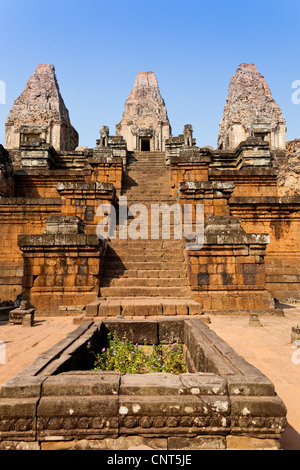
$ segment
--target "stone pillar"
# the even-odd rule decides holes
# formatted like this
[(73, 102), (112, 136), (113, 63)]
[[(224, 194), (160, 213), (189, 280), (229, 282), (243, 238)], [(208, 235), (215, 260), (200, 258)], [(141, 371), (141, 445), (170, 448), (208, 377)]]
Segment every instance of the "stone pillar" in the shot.
[(99, 240), (96, 234), (83, 234), (84, 223), (79, 217), (55, 216), (46, 219), (46, 229), (43, 235), (19, 235), (18, 244), (23, 253), (24, 264), (23, 287), (23, 298), (27, 299), (37, 311), (49, 311), (58, 310), (60, 306), (77, 305), (84, 305), (94, 300), (98, 295), (102, 268), (106, 247), (106, 241)]

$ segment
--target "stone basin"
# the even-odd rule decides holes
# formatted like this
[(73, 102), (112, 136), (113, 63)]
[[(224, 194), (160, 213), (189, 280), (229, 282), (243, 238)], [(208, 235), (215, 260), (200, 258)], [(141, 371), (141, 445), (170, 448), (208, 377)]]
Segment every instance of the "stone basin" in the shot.
[[(272, 449), (279, 448), (279, 440), (286, 426), (286, 407), (276, 393), (272, 382), (257, 369), (248, 363), (206, 325), (198, 319), (181, 319), (169, 317), (153, 320), (110, 320), (83, 323), (73, 332), (42, 355), (34, 362), (3, 385), (0, 391), (0, 449), (24, 447), (42, 449), (70, 448), (87, 449), (126, 449), (135, 444), (146, 445), (154, 449), (229, 449), (238, 447)], [(92, 371), (94, 357), (88, 352), (87, 343), (90, 342), (94, 350), (102, 348), (106, 344), (108, 332), (117, 332), (119, 336), (132, 330), (135, 342), (143, 345), (146, 337), (148, 344), (171, 344), (178, 338), (184, 343), (188, 372), (178, 375), (161, 373), (122, 375), (115, 372)]]

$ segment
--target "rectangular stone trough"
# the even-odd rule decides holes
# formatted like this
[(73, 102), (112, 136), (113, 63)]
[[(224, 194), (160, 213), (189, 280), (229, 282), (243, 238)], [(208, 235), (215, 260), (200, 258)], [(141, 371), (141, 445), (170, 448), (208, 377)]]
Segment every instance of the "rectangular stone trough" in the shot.
[[(72, 449), (126, 449), (143, 444), (155, 449), (190, 449), (271, 448), (279, 448), (279, 440), (286, 426), (286, 407), (276, 394), (272, 382), (258, 370), (236, 354), (234, 350), (198, 319), (187, 319), (163, 318), (159, 320), (108, 320), (104, 322), (86, 322), (42, 355), (34, 362), (3, 385), (0, 392), (0, 449), (20, 448), (53, 449), (59, 448)], [(178, 338), (184, 343), (188, 372), (178, 375), (161, 373), (125, 375), (113, 372), (91, 371), (94, 360), (87, 348), (87, 343), (91, 342), (92, 348), (100, 350), (106, 343), (107, 333), (116, 331), (120, 335), (133, 330), (134, 341), (142, 345), (147, 337), (147, 344), (171, 344)]]

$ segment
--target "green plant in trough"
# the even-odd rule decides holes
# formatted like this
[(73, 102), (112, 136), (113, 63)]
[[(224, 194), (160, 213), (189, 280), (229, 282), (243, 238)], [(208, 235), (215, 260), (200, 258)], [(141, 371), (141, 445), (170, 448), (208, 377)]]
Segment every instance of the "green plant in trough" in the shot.
[(141, 374), (153, 372), (161, 372), (178, 374), (186, 372), (186, 367), (183, 350), (183, 346), (179, 339), (174, 344), (165, 346), (163, 351), (161, 345), (153, 345), (151, 351), (147, 352), (146, 339), (142, 347), (128, 338), (126, 332), (121, 339), (115, 332), (113, 336), (110, 332), (108, 335), (108, 343), (107, 347), (103, 348), (101, 352), (96, 354), (92, 349), (89, 342), (87, 346), (89, 350), (95, 357), (94, 367), (93, 370), (112, 371), (116, 371), (121, 373), (121, 375), (132, 374)]

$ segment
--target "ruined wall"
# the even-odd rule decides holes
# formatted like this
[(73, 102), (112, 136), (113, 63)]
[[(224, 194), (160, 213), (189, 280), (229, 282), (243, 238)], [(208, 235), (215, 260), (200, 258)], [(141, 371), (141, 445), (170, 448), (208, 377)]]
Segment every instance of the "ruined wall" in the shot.
[(213, 216), (206, 219), (204, 235), (204, 245), (202, 249), (188, 252), (188, 265), (189, 279), (194, 299), (201, 303), (204, 311), (216, 311), (220, 313), (233, 312), (240, 312), (252, 310), (271, 312), (274, 308), (274, 302), (272, 296), (266, 289), (266, 284), (264, 258), (266, 247), (269, 241), (268, 235), (262, 234), (246, 234), (240, 225), (240, 219), (232, 217), (225, 217)]
[(232, 197), (229, 202), (230, 206), (231, 214), (241, 218), (243, 227), (247, 233), (255, 233), (259, 232), (268, 233), (270, 237), (270, 243), (267, 248), (265, 260), (266, 268), (266, 281), (268, 289), (277, 299), (284, 302), (289, 300), (300, 299), (300, 239), (299, 235), (300, 231), (300, 196), (282, 198), (268, 197), (254, 198), (256, 197)]
[[(182, 206), (189, 203), (193, 205), (194, 221), (196, 204), (204, 204), (205, 219), (211, 215), (232, 215), (240, 218), (244, 232), (253, 234), (264, 233), (270, 235), (270, 243), (267, 247), (265, 256), (266, 286), (275, 298), (282, 301), (299, 299), (300, 285), (300, 237), (299, 214), (300, 216), (299, 196), (278, 196), (283, 192), (290, 194), (293, 190), (297, 191), (296, 186), (290, 185), (287, 170), (278, 169), (278, 161), (282, 154), (269, 155), (265, 152), (257, 154), (256, 150), (256, 143), (252, 141), (254, 152), (249, 152), (249, 140), (239, 145), (238, 149), (231, 154), (231, 167), (226, 167), (222, 155), (227, 156), (226, 152), (209, 151), (208, 176), (209, 182), (205, 181), (206, 173), (202, 162), (192, 156), (184, 158), (172, 156), (170, 166), (172, 186), (174, 195), (177, 184), (181, 179), (186, 182), (177, 185), (177, 196)], [(292, 148), (295, 152), (293, 165), (297, 163), (297, 142), (288, 147), (292, 155)], [(231, 185), (231, 189), (225, 196), (224, 189)], [(193, 267), (195, 273), (198, 268)], [(261, 165), (262, 162), (269, 165)]]
[[(16, 177), (17, 186), (16, 191), (19, 197), (0, 198), (1, 233), (3, 241), (0, 247), (0, 298), (7, 300), (14, 300), (22, 291), (23, 262), (22, 253), (18, 245), (18, 235), (41, 235), (45, 229), (45, 221), (47, 217), (61, 214), (67, 216), (73, 215), (81, 217), (85, 224), (87, 234), (96, 233), (96, 226), (100, 219), (97, 215), (97, 209), (100, 204), (106, 204), (115, 203), (115, 192), (114, 185), (110, 183), (102, 183), (86, 182), (81, 179), (82, 175), (79, 171), (70, 172), (45, 170), (43, 173), (38, 170), (41, 174), (21, 174)], [(74, 297), (69, 299), (71, 304), (77, 301)], [(89, 176), (93, 173), (90, 169)]]
[(201, 154), (199, 151), (191, 150), (187, 150), (185, 151), (181, 151), (178, 157), (171, 157), (170, 162), (170, 181), (172, 194), (176, 196), (177, 194), (180, 183), (185, 182), (191, 182), (208, 181), (208, 175), (210, 159), (210, 156)]
[(22, 291), (23, 262), (22, 253), (18, 246), (18, 236), (22, 234), (42, 234), (46, 226), (44, 221), (47, 216), (59, 214), (61, 210), (60, 198), (30, 198), (30, 199), (15, 197), (9, 198), (0, 198), (1, 239), (0, 250), (0, 299), (14, 301)]
[(66, 216), (55, 216), (46, 218), (46, 229), (42, 235), (22, 235), (18, 237), (18, 244), (23, 253), (24, 263), (24, 273), (22, 281), (22, 296), (39, 311), (56, 310), (61, 306), (86, 304), (92, 301), (98, 296), (103, 262), (106, 247), (105, 243), (99, 240), (96, 234), (84, 234), (83, 222), (78, 217)]

